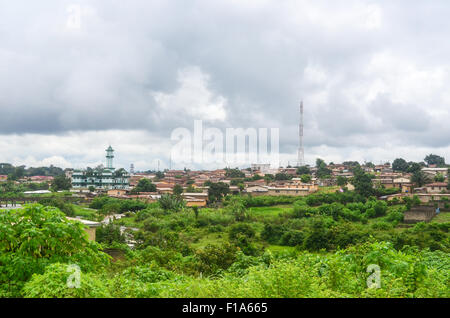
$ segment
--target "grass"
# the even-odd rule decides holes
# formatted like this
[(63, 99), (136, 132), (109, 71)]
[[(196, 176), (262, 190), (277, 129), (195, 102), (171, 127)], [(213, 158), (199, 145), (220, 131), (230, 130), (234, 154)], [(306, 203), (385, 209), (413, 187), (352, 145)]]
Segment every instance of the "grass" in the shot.
[(86, 207), (80, 205), (72, 204), (73, 207), (75, 211), (75, 216), (79, 216), (88, 220), (96, 220), (98, 215), (97, 210)]
[(195, 249), (203, 248), (208, 245), (215, 245), (219, 244), (224, 243), (229, 240), (228, 239), (228, 233), (226, 232), (220, 232), (216, 233), (208, 233), (200, 238), (197, 242), (191, 243), (190, 246)]
[(270, 245), (265, 249), (273, 253), (288, 252), (294, 252), (296, 248), (297, 247), (286, 246), (274, 245)]
[(338, 186), (332, 186), (328, 187), (319, 187), (318, 191), (313, 194), (330, 193), (334, 193), (340, 189), (340, 187)]
[(432, 221), (432, 222), (441, 223), (445, 223), (450, 222), (450, 212), (440, 212)]
[(266, 221), (270, 221), (278, 218), (281, 214), (289, 212), (292, 210), (292, 205), (276, 205), (278, 206), (264, 207), (252, 207), (248, 209), (248, 212), (250, 216), (258, 221), (262, 222)]

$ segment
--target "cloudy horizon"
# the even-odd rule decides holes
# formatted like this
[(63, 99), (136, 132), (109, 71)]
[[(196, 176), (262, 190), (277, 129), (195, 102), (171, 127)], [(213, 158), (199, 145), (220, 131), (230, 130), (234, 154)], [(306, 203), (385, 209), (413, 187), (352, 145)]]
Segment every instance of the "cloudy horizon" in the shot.
[[(37, 2), (0, 0), (0, 161), (29, 166), (55, 166), (81, 168), (104, 163), (105, 149), (111, 144), (116, 151), (115, 166), (128, 169), (132, 162), (137, 170), (156, 169), (159, 161), (161, 170), (170, 167), (171, 133), (181, 126), (193, 130), (194, 120), (202, 120), (206, 127), (215, 127), (223, 131), (227, 128), (280, 128), (280, 165), (295, 164), (297, 159), (299, 103), (303, 100), (305, 108), (305, 159), (311, 165), (318, 156), (328, 162), (354, 161), (381, 163), (402, 157), (407, 160), (420, 161), (431, 152), (450, 159), (450, 92), (446, 84), (450, 79), (450, 43), (448, 39), (450, 7), (446, 1), (386, 1), (352, 0), (340, 1), (270, 0), (154, 1), (45, 0)], [(225, 165), (182, 165), (172, 162), (172, 168), (221, 168)]]

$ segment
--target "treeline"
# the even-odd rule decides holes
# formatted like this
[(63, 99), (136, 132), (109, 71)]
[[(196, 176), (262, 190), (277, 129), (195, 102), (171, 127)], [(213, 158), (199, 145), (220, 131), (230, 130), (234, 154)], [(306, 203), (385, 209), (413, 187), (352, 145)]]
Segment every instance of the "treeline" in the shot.
[(128, 212), (133, 212), (145, 209), (150, 205), (146, 203), (138, 200), (123, 200), (106, 196), (100, 196), (93, 199), (89, 207), (93, 209), (99, 210), (99, 213), (105, 215), (112, 214), (116, 214)]
[(0, 196), (5, 197), (15, 197), (22, 196), (25, 191), (48, 190), (50, 185), (46, 182), (38, 183), (27, 183), (15, 185), (13, 181), (9, 181), (7, 182), (0, 182)]
[(27, 168), (24, 165), (20, 166), (14, 166), (8, 163), (0, 163), (0, 175), (8, 175), (8, 179), (13, 180), (17, 180), (24, 177), (39, 176), (56, 176), (63, 175), (65, 171), (61, 168), (51, 165), (50, 167), (36, 167), (38, 168), (32, 167)]

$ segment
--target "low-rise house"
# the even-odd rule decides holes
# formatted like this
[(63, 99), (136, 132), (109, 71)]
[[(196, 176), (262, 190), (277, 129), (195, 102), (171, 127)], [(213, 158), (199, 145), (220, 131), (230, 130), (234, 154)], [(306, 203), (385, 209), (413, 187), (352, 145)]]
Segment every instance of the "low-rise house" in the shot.
[(161, 194), (173, 194), (173, 188), (157, 188), (158, 193)]
[(393, 179), (391, 178), (375, 178), (377, 179), (373, 179), (372, 182), (375, 187), (383, 187), (387, 189), (391, 188), (395, 188), (394, 187)]
[(425, 185), (426, 191), (428, 193), (437, 193), (446, 192), (447, 190), (447, 183), (443, 182), (434, 182), (436, 183), (432, 183)]
[(269, 190), (268, 189), (266, 186), (261, 186), (257, 185), (255, 186), (246, 187), (245, 192), (252, 195), (253, 196), (267, 195)]
[(295, 184), (289, 184), (285, 186), (271, 186), (267, 187), (268, 191), (267, 195), (279, 196), (280, 195), (301, 196), (305, 196), (312, 193), (317, 191), (318, 189), (318, 185), (313, 183), (305, 184), (307, 183), (299, 183)]
[(182, 193), (181, 195), (184, 197), (189, 197), (198, 199), (207, 200), (208, 196), (208, 193)]
[(438, 174), (442, 174), (444, 177), (448, 175), (448, 168), (438, 168), (424, 167), (426, 168), (422, 168), (422, 171), (427, 174), (431, 176), (432, 177), (436, 176)]
[(283, 195), (290, 196), (305, 196), (311, 193), (308, 189), (302, 189), (294, 187), (268, 187), (268, 191), (267, 195), (274, 196), (279, 196)]
[(69, 220), (81, 222), (84, 226), (85, 228), (85, 232), (87, 233), (89, 241), (95, 241), (96, 239), (96, 228), (101, 226), (101, 223), (93, 221), (81, 219), (79, 218), (65, 217)]
[(53, 176), (31, 176), (27, 178), (27, 181), (30, 182), (35, 183), (52, 182), (54, 178)]
[(410, 180), (409, 178), (399, 177), (401, 178), (396, 178), (393, 180), (393, 184), (394, 188), (402, 189), (400, 190), (404, 193), (411, 193), (413, 190), (413, 185)]
[(110, 196), (114, 197), (117, 196), (121, 196), (126, 195), (128, 191), (124, 189), (111, 189), (107, 191), (107, 195)]
[(183, 197), (186, 202), (186, 206), (189, 207), (205, 207), (207, 204), (207, 199), (196, 198), (187, 196), (185, 196)]

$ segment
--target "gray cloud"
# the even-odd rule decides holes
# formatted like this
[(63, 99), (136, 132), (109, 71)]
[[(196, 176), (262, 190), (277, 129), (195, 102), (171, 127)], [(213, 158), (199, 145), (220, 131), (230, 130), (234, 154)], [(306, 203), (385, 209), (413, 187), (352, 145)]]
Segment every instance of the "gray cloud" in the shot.
[[(297, 143), (298, 104), (301, 97), (305, 102), (305, 142), (310, 156), (326, 156), (333, 152), (325, 149), (336, 149), (336, 158), (351, 156), (361, 148), (378, 160), (376, 147), (391, 148), (392, 157), (398, 147), (444, 150), (448, 156), (450, 95), (446, 86), (450, 78), (448, 30), (450, 7), (446, 1), (389, 1), (349, 0), (344, 4), (333, 1), (197, 1), (72, 1), (30, 1), (1, 1), (0, 21), (0, 139), (8, 139), (11, 134), (60, 136), (60, 143), (66, 134), (75, 134), (81, 140), (84, 131), (102, 133), (114, 130), (119, 134), (139, 130), (167, 145), (172, 130), (177, 127), (192, 127), (194, 119), (203, 119), (208, 125), (216, 127), (280, 127), (281, 152), (294, 154)], [(80, 29), (67, 26), (74, 13), (67, 11), (74, 5), (81, 9)], [(59, 154), (74, 164), (88, 160), (67, 152)], [(39, 160), (52, 156), (52, 149), (38, 154)], [(18, 160), (26, 160), (25, 151), (17, 150)], [(111, 144), (122, 139), (108, 133)], [(150, 151), (144, 157), (150, 161), (156, 158)], [(11, 160), (12, 155), (6, 154), (0, 159)], [(129, 141), (122, 140), (124, 148)]]

